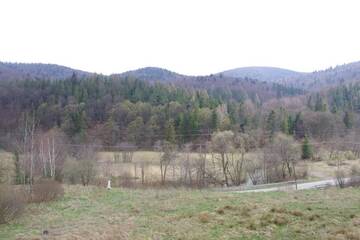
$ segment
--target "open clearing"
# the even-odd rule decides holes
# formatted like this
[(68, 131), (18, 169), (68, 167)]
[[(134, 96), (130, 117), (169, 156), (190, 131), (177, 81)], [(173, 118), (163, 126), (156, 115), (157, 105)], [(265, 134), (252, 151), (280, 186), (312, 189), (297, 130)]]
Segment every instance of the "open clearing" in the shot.
[(360, 239), (360, 189), (351, 188), (345, 189), (311, 190), (292, 192), (245, 193), (243, 194), (180, 189), (164, 190), (143, 190), (113, 189), (109, 191), (103, 188), (91, 187), (67, 186), (65, 197), (61, 200), (54, 202), (29, 205), (21, 217), (7, 225), (0, 225), (0, 239), (41, 239), (41, 233), (46, 229), (49, 233), (48, 239), (205, 239)]
[[(159, 160), (161, 156), (160, 152), (148, 151), (135, 151), (133, 154), (133, 158), (131, 163), (124, 163), (121, 161), (114, 161), (114, 156), (115, 152), (98, 152), (99, 166), (99, 172), (106, 176), (110, 173), (113, 176), (118, 176), (126, 173), (134, 178), (138, 178), (140, 173), (140, 168), (141, 163), (145, 163), (145, 172), (148, 177), (158, 179), (160, 176)], [(299, 161), (298, 165), (298, 169), (302, 169), (307, 171), (307, 178), (313, 180), (317, 180), (333, 178), (337, 169), (337, 165), (330, 165), (329, 161)], [(352, 167), (356, 166), (360, 167), (360, 159), (348, 160), (343, 159), (341, 169), (347, 174), (349, 174)], [(247, 153), (245, 158), (250, 161), (261, 158), (255, 153)], [(189, 160), (195, 161), (199, 159), (199, 154), (195, 153), (189, 153)], [(184, 159), (187, 157), (185, 153), (179, 153), (176, 159)], [(211, 154), (207, 154), (208, 164), (211, 164)], [(106, 165), (105, 163), (111, 163), (111, 167)], [(105, 168), (109, 168), (108, 170), (104, 170)], [(168, 175), (171, 179), (171, 174)], [(103, 173), (108, 172), (108, 174)]]

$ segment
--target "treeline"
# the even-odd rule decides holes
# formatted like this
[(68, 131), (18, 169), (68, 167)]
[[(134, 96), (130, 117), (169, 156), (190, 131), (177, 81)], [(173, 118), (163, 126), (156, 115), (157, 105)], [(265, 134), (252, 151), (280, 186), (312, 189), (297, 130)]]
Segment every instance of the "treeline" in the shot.
[(60, 129), (74, 142), (80, 143), (96, 139), (107, 145), (113, 145), (126, 141), (142, 146), (152, 145), (156, 140), (181, 141), (189, 141), (219, 129), (229, 129), (234, 125), (244, 126), (249, 124), (247, 112), (255, 112), (254, 108), (261, 102), (254, 103), (244, 96), (240, 102), (225, 97), (217, 91), (214, 95), (210, 90), (179, 86), (172, 84), (150, 83), (130, 78), (121, 79), (97, 75), (86, 78), (79, 78), (74, 74), (71, 78), (64, 80), (28, 80), (1, 82), (0, 89), (0, 106), (2, 115), (0, 126), (2, 134), (24, 130), (27, 119), (34, 118), (37, 130), (45, 132), (54, 128)]
[[(182, 84), (149, 82), (128, 77), (94, 75), (84, 78), (73, 74), (71, 78), (64, 80), (37, 80), (1, 81), (0, 86), (0, 108), (2, 116), (0, 120), (0, 129), (3, 135), (11, 133), (21, 133), (30, 118), (34, 118), (37, 131), (46, 132), (52, 129), (58, 129), (65, 133), (72, 143), (84, 143), (95, 140), (106, 146), (113, 146), (126, 142), (131, 143), (141, 148), (152, 147), (157, 140), (165, 140), (178, 144), (202, 142), (207, 141), (213, 132), (229, 130), (242, 133), (256, 131), (263, 135), (265, 140), (279, 132), (301, 139), (307, 136), (324, 140), (345, 133), (346, 129), (356, 127), (357, 114), (360, 109), (360, 84), (355, 84), (331, 89), (327, 92), (312, 94), (307, 97), (306, 103), (299, 102), (297, 107), (282, 107), (280, 103), (264, 107), (264, 103), (270, 99), (287, 99), (283, 96), (296, 96), (301, 93), (296, 89), (284, 87), (278, 84), (270, 85), (260, 83), (256, 80), (246, 79), (239, 86), (240, 79), (232, 79), (230, 84), (226, 78), (212, 76), (196, 78), (192, 84), (186, 79)], [(302, 96), (290, 98), (293, 103)]]

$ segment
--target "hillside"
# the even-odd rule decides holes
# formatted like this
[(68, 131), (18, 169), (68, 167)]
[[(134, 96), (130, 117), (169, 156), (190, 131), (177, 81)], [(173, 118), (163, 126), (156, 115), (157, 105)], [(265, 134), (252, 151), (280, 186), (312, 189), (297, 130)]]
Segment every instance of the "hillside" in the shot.
[(219, 73), (225, 76), (237, 78), (248, 78), (257, 79), (261, 81), (272, 82), (279, 82), (283, 80), (290, 79), (304, 75), (304, 73), (302, 73), (286, 69), (271, 67), (241, 67), (243, 68), (238, 68), (229, 70)]
[(67, 67), (54, 64), (29, 63), (12, 63), (0, 62), (0, 81), (7, 80), (11, 80), (34, 79), (50, 79), (50, 80), (70, 78), (74, 72), (79, 77), (83, 77), (91, 75), (91, 73), (79, 70), (74, 69)]
[(352, 62), (354, 63), (345, 64), (323, 70), (316, 71), (309, 73), (302, 73), (280, 68), (268, 67), (247, 67), (228, 70), (220, 73), (221, 75), (231, 77), (248, 78), (257, 79), (261, 81), (281, 83), (283, 85), (292, 86), (296, 88), (312, 91), (317, 91), (327, 89), (330, 87), (334, 87), (341, 84), (347, 84), (360, 81), (360, 62)]
[(329, 88), (329, 87), (333, 87), (342, 84), (347, 84), (351, 83), (360, 82), (360, 60), (359, 62), (355, 62), (347, 64), (337, 66), (333, 68), (332, 67), (325, 70), (317, 71), (307, 74), (296, 76), (285, 81), (283, 83), (296, 87), (309, 90), (316, 91)]
[(153, 81), (169, 82), (177, 80), (179, 80), (189, 77), (184, 75), (183, 75), (170, 71), (166, 69), (154, 67), (145, 67), (147, 68), (142, 68), (135, 70), (129, 71), (122, 73), (118, 74), (114, 74), (114, 76), (135, 78), (140, 80)]
[(112, 77), (120, 79), (129, 78), (137, 79), (152, 83), (155, 82), (169, 83), (178, 86), (189, 88), (194, 88), (200, 90), (207, 90), (212, 95), (225, 100), (233, 98), (240, 100), (249, 98), (253, 100), (257, 98), (260, 102), (264, 102), (270, 99), (282, 96), (290, 96), (302, 94), (304, 92), (292, 87), (285, 87), (276, 83), (260, 81), (259, 79), (247, 77), (231, 76), (215, 74), (204, 76), (189, 76), (176, 73), (166, 69), (151, 67), (143, 68), (118, 74), (113, 74)]

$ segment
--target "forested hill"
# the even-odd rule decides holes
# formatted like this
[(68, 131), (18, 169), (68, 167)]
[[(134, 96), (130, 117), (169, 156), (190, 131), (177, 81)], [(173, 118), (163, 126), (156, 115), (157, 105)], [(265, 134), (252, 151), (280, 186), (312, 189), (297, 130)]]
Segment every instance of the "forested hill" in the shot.
[(152, 67), (146, 67), (148, 68), (143, 68), (118, 74), (111, 75), (112, 78), (117, 78), (121, 79), (125, 78), (130, 79), (137, 79), (152, 83), (156, 82), (169, 83), (179, 86), (188, 88), (192, 88), (200, 90), (206, 90), (210, 95), (219, 99), (226, 100), (232, 99), (241, 100), (250, 99), (254, 101), (263, 102), (273, 98), (279, 98), (285, 96), (291, 96), (303, 94), (305, 91), (291, 87), (286, 87), (276, 83), (269, 83), (252, 78), (234, 77), (222, 75), (214, 74), (206, 76), (192, 76), (182, 75), (165, 69)]
[(309, 73), (302, 73), (280, 68), (266, 67), (249, 67), (233, 69), (218, 74), (221, 75), (230, 77), (251, 78), (269, 82), (279, 83), (283, 85), (292, 86), (295, 88), (311, 91), (316, 91), (328, 89), (331, 87), (335, 87), (340, 84), (346, 84), (355, 83), (360, 81), (360, 61), (329, 68), (325, 70), (316, 71)]
[[(44, 132), (55, 130), (65, 134), (71, 141), (79, 143), (94, 140), (100, 141), (103, 145), (114, 145), (124, 142), (131, 142), (140, 147), (149, 147), (159, 140), (166, 140), (179, 143), (206, 141), (201, 137), (214, 131), (227, 130), (249, 133), (253, 131), (272, 136), (277, 130), (290, 135), (297, 134), (299, 138), (307, 135), (314, 137), (322, 137), (329, 133), (335, 134), (337, 130), (356, 128), (360, 110), (360, 83), (348, 86), (340, 84), (327, 90), (309, 94), (296, 88), (249, 78), (237, 78), (220, 75), (198, 76), (183, 76), (166, 70), (149, 68), (138, 70), (136, 77), (128, 74), (106, 76), (79, 72), (66, 68), (61, 75), (55, 70), (56, 74), (52, 77), (45, 74), (51, 74), (50, 68), (41, 74), (33, 69), (26, 74), (35, 73), (29, 77), (18, 69), (24, 65), (2, 64), (12, 75), (13, 81), (0, 81), (0, 131), (6, 135), (22, 130), (30, 118), (35, 119), (37, 131)], [(346, 70), (344, 76), (355, 80), (357, 75), (350, 75)], [(29, 64), (25, 69), (38, 66)], [(40, 65), (39, 69), (46, 68), (47, 65)], [(50, 65), (57, 69), (58, 65)], [(318, 129), (325, 130), (319, 133)], [(63, 78), (66, 74), (70, 77)]]
[(271, 67), (241, 67), (243, 68), (238, 68), (229, 70), (219, 73), (225, 76), (239, 78), (250, 78), (268, 82), (279, 82), (283, 80), (291, 79), (302, 76), (305, 73), (302, 73), (286, 69)]
[(37, 79), (44, 79), (57, 80), (70, 78), (74, 72), (79, 77), (83, 77), (91, 75), (91, 73), (79, 70), (74, 69), (67, 67), (54, 64), (26, 63), (14, 63), (0, 62), (0, 81), (9, 80)]
[(329, 68), (325, 70), (317, 71), (289, 79), (283, 82), (284, 84), (291, 85), (295, 87), (309, 90), (313, 91), (317, 91), (331, 87), (335, 87), (340, 84), (348, 84), (353, 83), (360, 82), (360, 61), (351, 63)]
[(115, 74), (112, 76), (124, 77), (128, 77), (149, 81), (157, 81), (170, 82), (178, 80), (180, 80), (190, 77), (188, 76), (182, 75), (168, 70), (166, 69), (154, 67), (145, 67), (147, 68), (142, 68), (135, 70), (129, 71), (119, 74)]

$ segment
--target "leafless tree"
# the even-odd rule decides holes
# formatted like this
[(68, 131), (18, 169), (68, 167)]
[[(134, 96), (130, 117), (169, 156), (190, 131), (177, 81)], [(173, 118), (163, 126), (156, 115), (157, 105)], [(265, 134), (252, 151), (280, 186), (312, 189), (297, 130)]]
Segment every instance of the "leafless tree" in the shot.
[(81, 147), (81, 148), (76, 156), (77, 162), (77, 174), (79, 175), (81, 182), (84, 186), (89, 185), (90, 181), (96, 176), (96, 168), (97, 156), (93, 146), (89, 145), (88, 145)]
[(161, 180), (161, 184), (165, 184), (169, 165), (174, 161), (175, 161), (177, 154), (176, 146), (169, 142), (165, 141), (160, 144), (156, 144), (155, 149), (160, 152), (161, 156), (160, 157), (160, 166)]
[(263, 169), (266, 182), (275, 182), (285, 180), (289, 178), (293, 178), (296, 182), (297, 179), (296, 170), (296, 165), (299, 158), (300, 160), (300, 154), (299, 145), (297, 145), (291, 137), (283, 135), (277, 135), (274, 140), (275, 141), (264, 149), (263, 162)]
[[(257, 159), (251, 159), (251, 161), (246, 161), (246, 171), (250, 179), (252, 184), (255, 185), (260, 184), (258, 183), (263, 183), (264, 179), (263, 172), (263, 170), (261, 162)], [(259, 152), (258, 154), (260, 154)]]
[(246, 160), (245, 156), (247, 152), (248, 152), (256, 146), (254, 142), (256, 141), (249, 135), (247, 134), (239, 134), (234, 137), (233, 143), (234, 147), (228, 158), (229, 160), (228, 171), (232, 184), (239, 186), (244, 180), (244, 176)]
[(63, 167), (66, 157), (67, 153), (64, 142), (64, 136), (61, 135), (61, 133), (55, 130), (50, 131), (50, 132), (40, 135), (39, 140), (38, 146), (39, 150), (39, 158), (42, 165), (42, 171), (44, 176), (53, 179), (58, 178), (59, 180), (62, 176), (62, 171)]
[(231, 131), (224, 131), (222, 132), (218, 132), (214, 134), (213, 134), (211, 142), (212, 142), (212, 149), (215, 154), (219, 155), (219, 160), (222, 173), (224, 178), (224, 182), (226, 186), (230, 185), (228, 173), (229, 158), (229, 154), (232, 152), (234, 147), (233, 144), (234, 133)]
[(180, 178), (180, 182), (191, 186), (193, 183), (193, 174), (195, 171), (195, 166), (194, 168), (195, 162), (192, 158), (191, 160), (191, 155), (192, 145), (190, 144), (185, 144), (184, 148), (182, 150), (182, 154), (180, 160), (179, 158)]

